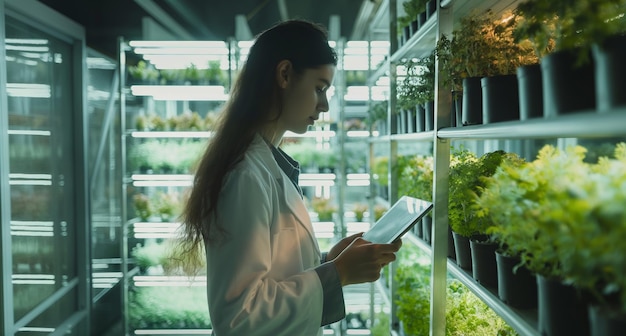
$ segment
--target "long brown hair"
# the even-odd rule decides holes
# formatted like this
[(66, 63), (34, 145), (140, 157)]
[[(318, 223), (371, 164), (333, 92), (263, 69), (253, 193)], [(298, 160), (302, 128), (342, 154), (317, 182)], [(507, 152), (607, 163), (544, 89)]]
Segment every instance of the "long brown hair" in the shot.
[(330, 64), (337, 65), (337, 57), (335, 51), (329, 46), (326, 31), (319, 25), (303, 20), (289, 20), (278, 24), (258, 35), (250, 50), (247, 61), (241, 70), (218, 121), (214, 134), (198, 165), (191, 190), (181, 216), (182, 230), (175, 254), (180, 257), (178, 261), (182, 263), (183, 270), (188, 273), (197, 271), (204, 257), (203, 244), (215, 243), (227, 235), (227, 228), (213, 220), (217, 217), (217, 206), (220, 192), (226, 176), (241, 159), (254, 138), (265, 124), (272, 121), (271, 108), (279, 99), (280, 92), (275, 77), (276, 66), (283, 60), (290, 60), (296, 74), (308, 69)]

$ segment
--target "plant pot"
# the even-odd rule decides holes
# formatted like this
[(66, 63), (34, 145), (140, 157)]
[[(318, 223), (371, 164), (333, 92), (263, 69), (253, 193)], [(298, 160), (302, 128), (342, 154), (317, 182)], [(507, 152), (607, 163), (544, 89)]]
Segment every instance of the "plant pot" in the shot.
[(463, 79), (462, 122), (464, 126), (471, 125), (482, 124), (482, 91), (480, 77), (468, 77)]
[(622, 313), (617, 312), (615, 310), (595, 305), (589, 305), (588, 310), (588, 314), (590, 325), (591, 336), (613, 336), (624, 335), (624, 330), (626, 330), (626, 316)]
[(407, 133), (415, 133), (416, 131), (416, 112), (415, 108), (411, 108), (406, 110), (406, 119)]
[(453, 99), (451, 106), (450, 107), (450, 127), (455, 127), (457, 123), (457, 116), (456, 103)]
[(437, 1), (435, 0), (429, 0), (426, 4), (426, 13), (427, 19), (429, 19), (435, 14), (437, 7)]
[(456, 262), (456, 254), (454, 241), (453, 234), (451, 227), (448, 225), (448, 244), (447, 251), (448, 251), (447, 255), (451, 260), (455, 260)]
[(518, 84), (519, 105), (520, 121), (543, 116), (543, 95), (541, 69), (539, 63), (518, 67), (516, 71)]
[(410, 36), (412, 36), (416, 34), (419, 28), (418, 22), (416, 17), (415, 20), (412, 20), (409, 25), (410, 29)]
[(425, 108), (425, 131), (430, 131), (434, 130), (434, 100), (428, 102), (426, 102), (424, 106)]
[(626, 64), (624, 61), (626, 58), (626, 35), (619, 35), (607, 39), (602, 45), (594, 44), (592, 48), (595, 70), (595, 82), (596, 104), (597, 109), (601, 112), (609, 110), (617, 107), (626, 105)]
[(517, 77), (514, 73), (513, 75), (506, 75), (486, 77), (482, 78), (481, 80), (483, 107), (483, 123), (487, 124), (495, 122), (507, 121), (520, 119), (519, 106), (519, 98)]
[(498, 283), (498, 295), (500, 300), (513, 307), (523, 309), (527, 309), (536, 308), (537, 304), (537, 283), (535, 278), (525, 266), (520, 266), (515, 269), (520, 262), (519, 257), (513, 257), (496, 250), (496, 259)]
[(553, 336), (580, 336), (589, 335), (589, 322), (587, 310), (587, 306), (579, 297), (573, 286), (565, 285), (560, 281), (538, 275), (536, 276), (538, 292), (538, 324), (540, 335)]
[(415, 109), (416, 115), (416, 132), (423, 132), (426, 130), (425, 119), (425, 109), (424, 104), (418, 104)]
[(497, 269), (495, 256), (495, 252), (498, 247), (497, 243), (489, 242), (487, 236), (479, 235), (470, 238), (470, 245), (472, 268), (472, 276), (477, 282), (486, 287), (493, 288), (497, 287)]
[(397, 134), (405, 134), (407, 129), (406, 118), (406, 110), (402, 109), (397, 115)]
[(453, 127), (458, 127), (463, 125), (463, 121), (462, 123), (463, 118), (462, 114), (463, 108), (463, 92), (461, 91), (452, 91), (452, 104), (453, 108), (452, 109), (455, 113), (455, 122), (450, 125)]
[(422, 224), (422, 230), (423, 240), (430, 245), (432, 245), (432, 217), (429, 215), (427, 215), (422, 218), (421, 226)]
[(426, 11), (424, 11), (417, 15), (417, 19), (419, 28), (418, 29), (420, 28), (426, 23), (427, 19), (427, 15)]
[(594, 69), (591, 62), (581, 65), (577, 65), (578, 53), (570, 51), (561, 51), (547, 55), (542, 58), (541, 65), (543, 93), (544, 117), (549, 118), (561, 115), (575, 113), (596, 108), (595, 98)]
[(411, 31), (410, 24), (406, 26), (404, 26), (402, 31), (403, 35), (402, 34), (404, 42), (405, 43), (410, 39), (411, 35)]
[(462, 236), (457, 233), (453, 231), (452, 233), (453, 235), (454, 246), (455, 248), (456, 262), (459, 267), (466, 270), (471, 271), (472, 265), (470, 243), (469, 237)]

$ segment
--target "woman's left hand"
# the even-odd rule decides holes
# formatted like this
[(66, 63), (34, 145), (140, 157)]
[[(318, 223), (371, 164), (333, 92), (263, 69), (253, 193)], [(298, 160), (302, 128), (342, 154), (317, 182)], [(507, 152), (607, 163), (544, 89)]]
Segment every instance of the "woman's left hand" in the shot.
[(361, 232), (344, 238), (331, 248), (326, 257), (326, 261), (330, 261), (334, 259), (355, 239), (362, 236), (364, 232)]

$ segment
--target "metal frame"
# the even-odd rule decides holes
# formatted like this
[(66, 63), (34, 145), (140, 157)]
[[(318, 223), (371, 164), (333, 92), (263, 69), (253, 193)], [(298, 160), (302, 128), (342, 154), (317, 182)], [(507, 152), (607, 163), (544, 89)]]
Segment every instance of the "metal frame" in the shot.
[[(12, 272), (12, 244), (9, 224), (11, 219), (9, 178), (7, 174), (3, 172), (9, 172), (8, 123), (8, 114), (3, 112), (8, 110), (6, 86), (6, 61), (0, 62), (0, 157), (0, 189), (0, 259), (1, 263), (0, 272), (0, 278), (2, 282), (0, 292), (0, 298), (2, 301), (2, 305), (0, 309), (0, 333), (4, 335), (11, 335), (13, 332), (13, 323), (14, 319), (13, 308), (13, 289), (11, 280)], [(0, 52), (5, 54), (5, 19), (4, 2), (0, 2)]]

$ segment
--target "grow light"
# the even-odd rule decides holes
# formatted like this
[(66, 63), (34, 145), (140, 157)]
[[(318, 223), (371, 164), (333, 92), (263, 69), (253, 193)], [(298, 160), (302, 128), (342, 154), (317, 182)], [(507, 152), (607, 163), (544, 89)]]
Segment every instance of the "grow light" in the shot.
[(132, 95), (137, 96), (151, 96), (156, 100), (208, 101), (225, 101), (228, 96), (226, 95), (224, 86), (210, 85), (197, 85), (193, 86), (189, 85), (169, 85), (165, 86), (153, 85), (134, 85), (130, 87)]

